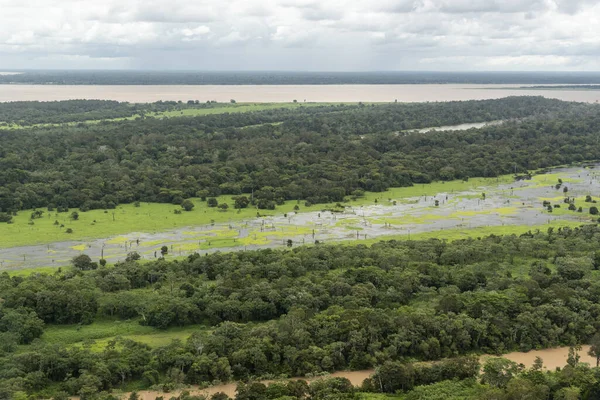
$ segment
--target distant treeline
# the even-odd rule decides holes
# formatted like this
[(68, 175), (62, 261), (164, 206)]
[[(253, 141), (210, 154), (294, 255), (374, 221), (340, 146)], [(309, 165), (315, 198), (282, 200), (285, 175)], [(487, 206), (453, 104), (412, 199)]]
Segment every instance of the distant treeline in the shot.
[[(341, 202), (346, 196), (433, 181), (487, 177), (600, 158), (597, 135), (600, 130), (600, 118), (597, 107), (534, 97), (515, 97), (498, 100), (458, 102), (314, 107), (297, 110), (280, 110), (162, 119), (149, 118), (111, 123), (42, 127), (2, 131), (0, 135), (0, 211), (9, 212), (38, 207), (95, 209), (114, 208), (117, 204), (144, 201), (180, 204), (186, 198), (250, 194), (258, 208), (273, 208), (285, 200), (301, 199), (310, 203)], [(403, 133), (407, 129), (498, 119), (519, 120), (481, 129), (459, 132)]]
[(178, 71), (174, 72), (160, 71), (27, 71), (14, 75), (0, 75), (0, 83), (12, 84), (93, 85), (173, 85), (178, 84), (191, 85), (287, 85), (310, 84), (314, 85), (335, 84), (445, 84), (449, 83), (462, 84), (582, 84), (600, 83), (600, 73), (596, 72), (425, 72), (421, 71), (369, 72), (293, 72), (271, 71), (251, 72), (247, 71), (219, 72)]
[(551, 89), (555, 90), (558, 89), (567, 89), (574, 90), (578, 89), (583, 90), (600, 90), (600, 85), (586, 85), (580, 84), (582, 85), (555, 85), (533, 86), (524, 86), (520, 88), (523, 89), (544, 89), (546, 90)]
[[(197, 100), (179, 101), (160, 101), (152, 103), (131, 103), (106, 100), (70, 100), (64, 101), (37, 102), (25, 101), (0, 103), (0, 126), (16, 124), (22, 126), (28, 126), (36, 124), (53, 124), (108, 120), (112, 119), (137, 116), (141, 118), (149, 117), (151, 113), (189, 109), (202, 109), (235, 107), (236, 104), (211, 102), (201, 102)], [(312, 110), (308, 109), (313, 107), (305, 107), (298, 105), (295, 110), (287, 110), (283, 109), (274, 111), (277, 116), (276, 122), (293, 115), (307, 113), (329, 112), (334, 111), (333, 104), (321, 107), (316, 107)], [(335, 105), (336, 110), (353, 109), (358, 105), (341, 105)], [(270, 115), (268, 110), (261, 115)], [(217, 119), (218, 115), (212, 118)]]

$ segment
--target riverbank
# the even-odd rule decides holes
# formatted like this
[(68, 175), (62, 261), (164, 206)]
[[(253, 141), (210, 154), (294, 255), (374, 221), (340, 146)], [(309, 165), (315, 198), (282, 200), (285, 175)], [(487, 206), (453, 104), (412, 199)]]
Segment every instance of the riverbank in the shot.
[[(523, 365), (529, 369), (534, 363), (537, 357), (542, 358), (545, 370), (551, 370), (564, 367), (567, 363), (569, 347), (560, 347), (541, 350), (534, 350), (527, 352), (513, 352), (503, 355), (502, 357)], [(298, 380), (302, 379), (310, 383), (316, 380), (322, 379), (339, 377), (348, 379), (354, 387), (358, 387), (376, 371), (373, 368), (368, 370), (350, 371), (340, 371), (324, 376), (305, 378), (294, 378), (283, 380), (264, 380), (260, 382), (266, 385), (280, 381)], [(213, 395), (221, 392), (232, 398), (235, 398), (237, 383), (226, 383), (228, 384), (217, 385), (202, 389), (195, 387), (191, 387), (187, 390), (193, 395), (202, 395), (208, 398)], [(594, 367), (596, 363), (595, 358), (588, 355), (590, 345), (584, 345), (578, 353), (580, 357), (580, 362), (589, 364)], [(165, 396), (166, 393), (157, 391), (140, 391), (138, 394), (140, 400), (154, 400), (159, 396)], [(491, 357), (496, 357), (491, 355), (483, 355), (480, 359), (483, 365), (484, 361)], [(177, 396), (184, 390), (178, 390), (167, 394)], [(126, 399), (130, 393), (119, 394), (122, 399)]]

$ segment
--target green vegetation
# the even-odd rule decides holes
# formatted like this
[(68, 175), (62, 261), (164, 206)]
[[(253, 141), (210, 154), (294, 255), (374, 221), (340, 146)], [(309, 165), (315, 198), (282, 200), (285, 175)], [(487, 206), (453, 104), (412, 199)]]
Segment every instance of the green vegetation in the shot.
[[(113, 101), (92, 101), (70, 100), (72, 101), (48, 102), (16, 102), (0, 104), (0, 129), (21, 129), (33, 127), (40, 128), (65, 125), (75, 126), (82, 123), (91, 124), (125, 121), (132, 121), (144, 118), (154, 118), (158, 119), (209, 115), (253, 112), (271, 110), (300, 110), (310, 107), (332, 107), (327, 103), (239, 103), (231, 104), (210, 102), (206, 103), (188, 102), (160, 102), (148, 104), (141, 104), (121, 103)], [(351, 108), (352, 104), (339, 104), (339, 107)]]
[[(234, 202), (229, 194), (216, 197), (217, 204), (228, 203), (232, 205), (226, 212), (216, 207), (211, 207), (199, 198), (190, 199), (194, 205), (191, 211), (180, 214), (173, 213), (179, 206), (156, 203), (147, 203), (125, 204), (109, 210), (92, 210), (70, 209), (69, 212), (43, 211), (38, 218), (31, 220), (31, 212), (21, 212), (14, 216), (11, 224), (0, 224), (0, 248), (49, 243), (58, 241), (103, 238), (135, 232), (158, 232), (187, 226), (216, 224), (254, 219), (258, 211), (261, 216), (279, 215), (292, 212), (298, 206), (299, 212), (335, 208), (336, 203), (327, 203), (308, 207), (295, 201), (285, 201), (274, 210), (257, 210), (255, 206), (238, 209), (233, 207)], [(496, 178), (475, 178), (465, 181), (437, 182), (402, 188), (393, 188), (380, 193), (366, 192), (361, 197), (346, 200), (343, 205), (350, 206), (373, 205), (376, 200), (383, 205), (393, 205), (388, 199), (401, 200), (411, 197), (472, 190), (481, 187), (510, 182), (513, 179), (509, 175)], [(78, 211), (78, 220), (71, 219), (71, 211)], [(214, 239), (211, 247), (218, 247), (218, 238)], [(73, 229), (73, 233), (69, 234), (64, 233), (69, 228)], [(220, 247), (229, 247), (233, 240), (229, 238), (231, 242)]]
[(76, 325), (50, 325), (46, 327), (43, 334), (40, 338), (42, 342), (50, 344), (75, 345), (81, 345), (94, 341), (93, 349), (103, 350), (110, 341), (119, 338), (128, 339), (147, 344), (153, 347), (165, 346), (173, 340), (180, 340), (184, 341), (193, 333), (203, 329), (202, 326), (194, 325), (183, 327), (174, 327), (164, 330), (159, 330), (149, 326), (141, 325), (138, 320), (131, 321), (129, 320), (100, 320), (88, 325), (74, 324)]
[[(594, 194), (578, 193), (558, 173), (532, 177), (530, 170), (600, 158), (597, 107), (537, 98), (516, 98), (498, 100), (423, 104), (280, 105), (165, 103), (138, 105), (110, 102), (9, 103), (0, 107), (5, 126), (0, 139), (0, 247), (113, 236), (112, 243), (125, 244), (131, 231), (154, 232), (185, 226), (206, 225), (202, 231), (182, 232), (194, 241), (175, 248), (158, 240), (149, 244), (158, 252), (150, 262), (130, 248), (125, 261), (109, 265), (86, 255), (86, 243), (78, 244), (70, 267), (0, 274), (0, 399), (80, 398), (84, 400), (115, 398), (108, 392), (147, 389), (172, 392), (180, 386), (240, 381), (235, 400), (423, 399), (554, 400), (600, 398), (600, 369), (579, 363), (579, 344), (591, 343), (590, 356), (600, 360), (600, 228), (595, 224), (580, 226), (576, 218), (558, 222), (540, 213), (581, 217), (581, 222), (598, 222)], [(553, 187), (557, 192), (535, 206), (547, 224), (452, 229), (391, 237), (389, 241), (357, 240), (347, 244), (296, 246), (290, 235), (311, 235), (311, 226), (288, 226), (273, 232), (246, 232), (245, 237), (226, 223), (308, 210), (341, 210), (343, 206), (390, 205), (442, 193), (475, 192), (451, 201), (486, 201), (486, 193), (478, 189), (515, 180), (532, 179), (534, 188)], [(372, 223), (432, 223), (441, 218), (459, 220), (470, 217), (516, 218), (521, 206), (512, 204), (507, 201), (471, 210), (454, 208), (444, 215), (375, 216)], [(545, 372), (539, 359), (529, 370), (502, 358), (486, 357), (482, 366), (478, 355), (547, 348), (571, 345), (567, 366), (558, 371)], [(344, 378), (276, 383), (267, 387), (255, 380), (317, 375), (346, 370), (373, 370), (373, 374), (357, 388)], [(497, 119), (512, 120), (500, 125), (462, 132), (402, 133), (406, 129)], [(267, 243), (270, 236), (282, 241), (281, 248), (177, 257), (177, 252)], [(345, 235), (361, 228), (355, 219), (338, 222)], [(444, 200), (428, 199), (424, 209), (441, 210)], [(195, 400), (203, 397), (177, 392), (175, 400)], [(215, 394), (211, 400), (227, 400), (226, 394)]]
[[(286, 200), (303, 200), (312, 204), (342, 201), (358, 192), (381, 192), (391, 187), (406, 187), (425, 183), (475, 177), (490, 177), (600, 157), (594, 134), (596, 107), (539, 98), (516, 97), (498, 100), (440, 103), (297, 107), (258, 111), (160, 119), (154, 118), (79, 126), (38, 127), (4, 131), (0, 138), (0, 212), (13, 212), (40, 207), (61, 211), (71, 208), (90, 209), (112, 209), (119, 205), (138, 201), (180, 204), (185, 198), (246, 195), (259, 209), (273, 209)], [(488, 127), (480, 134), (472, 131), (398, 134), (406, 129), (491, 119), (515, 119), (555, 114), (555, 119), (534, 119)], [(546, 144), (560, 142), (549, 154)], [(269, 122), (284, 122), (274, 126)]]
[[(402, 392), (409, 400), (429, 391), (444, 393), (453, 385), (423, 386), (450, 379), (471, 379), (479, 372), (478, 358), (458, 357), (474, 353), (496, 353), (592, 342), (600, 316), (597, 304), (600, 228), (591, 226), (550, 229), (515, 235), (487, 237), (446, 242), (437, 239), (381, 242), (368, 246), (325, 246), (299, 247), (292, 250), (267, 250), (190, 256), (182, 260), (138, 263), (135, 259), (106, 268), (80, 256), (71, 267), (50, 275), (34, 274), (22, 278), (0, 274), (2, 354), (0, 364), (0, 389), (2, 393), (29, 392), (42, 396), (60, 390), (80, 395), (116, 387), (126, 389), (131, 381), (146, 388), (152, 385), (205, 384), (214, 381), (280, 376), (299, 376), (337, 370), (377, 368), (375, 377), (360, 390), (371, 392)], [(460, 393), (512, 390), (509, 381), (495, 382), (499, 366), (487, 360), (482, 384), (464, 380)], [(547, 387), (543, 393), (555, 393), (574, 385), (590, 391), (597, 378), (577, 384), (563, 376), (563, 384), (536, 382)], [(52, 364), (40, 369), (31, 359), (65, 359), (64, 367)], [(338, 379), (338, 390), (354, 395), (354, 389)], [(35, 387), (26, 384), (34, 378), (42, 380)], [(526, 379), (517, 368), (511, 376)], [(414, 363), (443, 359), (435, 363)]]

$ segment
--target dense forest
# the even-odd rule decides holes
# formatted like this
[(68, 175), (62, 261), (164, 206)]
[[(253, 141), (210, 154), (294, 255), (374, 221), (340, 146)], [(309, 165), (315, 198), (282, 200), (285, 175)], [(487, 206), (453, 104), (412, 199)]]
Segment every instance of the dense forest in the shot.
[[(38, 124), (50, 124), (73, 123), (89, 121), (101, 121), (127, 117), (152, 118), (154, 113), (169, 111), (196, 110), (204, 110), (213, 108), (226, 109), (228, 105), (234, 108), (235, 104), (225, 104), (212, 101), (201, 102), (197, 100), (179, 101), (161, 101), (153, 103), (131, 103), (102, 100), (69, 100), (67, 101), (35, 102), (28, 101), (0, 103), (0, 123), (7, 125), (16, 124), (20, 127)], [(271, 122), (278, 122), (291, 117), (311, 113), (320, 113), (355, 109), (358, 105), (336, 105), (330, 104), (317, 107), (313, 106), (307, 107), (298, 104), (295, 110), (287, 110), (283, 107), (277, 109), (248, 114), (260, 123)], [(213, 117), (208, 124), (214, 126), (218, 117)], [(233, 121), (224, 120), (221, 126), (225, 126)], [(234, 126), (244, 126), (241, 119)], [(162, 115), (158, 114), (156, 118), (163, 119)], [(222, 114), (228, 113), (225, 110)]]
[(314, 85), (333, 84), (512, 84), (579, 84), (600, 83), (600, 75), (596, 72), (434, 72), (427, 71), (353, 72), (284, 72), (280, 71), (260, 72), (238, 71), (226, 72), (144, 71), (23, 71), (19, 74), (11, 75), (0, 75), (0, 84), (38, 84), (61, 85), (261, 85), (297, 85), (310, 84)]
[[(185, 198), (248, 194), (257, 208), (273, 208), (284, 200), (296, 199), (314, 203), (343, 201), (345, 197), (365, 190), (379, 192), (391, 187), (410, 186), (416, 183), (484, 176), (489, 177), (580, 161), (600, 159), (598, 136), (600, 125), (597, 106), (569, 103), (537, 97), (514, 97), (499, 100), (433, 103), (309, 107), (174, 118), (140, 118), (134, 121), (102, 122), (95, 124), (62, 125), (0, 131), (0, 213), (43, 207), (62, 210), (77, 206), (83, 210), (112, 208), (121, 203), (144, 201), (180, 204)], [(504, 119), (504, 124), (476, 130), (420, 133), (405, 132), (409, 129)], [(39, 106), (44, 118), (51, 119), (52, 106)], [(71, 103), (74, 115), (86, 107)], [(128, 105), (113, 104), (115, 110)]]
[[(494, 359), (484, 365), (481, 385), (474, 378), (479, 370), (478, 360), (468, 355), (482, 353), (499, 354), (512, 350), (526, 350), (563, 345), (572, 346), (600, 340), (595, 334), (600, 327), (600, 271), (600, 228), (590, 225), (579, 228), (529, 232), (519, 236), (491, 236), (448, 243), (438, 240), (381, 242), (370, 246), (316, 246), (283, 250), (266, 250), (190, 256), (183, 260), (140, 263), (135, 253), (114, 266), (103, 266), (83, 255), (74, 258), (72, 268), (24, 277), (0, 276), (0, 398), (10, 398), (18, 393), (47, 397), (59, 392), (92, 399), (97, 393), (135, 381), (147, 387), (172, 388), (181, 383), (194, 384), (313, 374), (335, 370), (377, 368), (375, 377), (363, 385), (362, 391), (410, 394), (416, 386), (441, 382), (439, 391), (460, 381), (466, 391), (495, 394), (487, 399), (519, 399), (510, 391), (544, 392), (542, 399), (565, 399), (564, 392), (599, 393), (600, 371), (578, 363), (574, 353), (564, 371), (547, 374), (538, 369), (524, 371), (516, 365)], [(101, 350), (94, 350), (91, 342), (77, 347), (39, 341), (48, 325), (86, 323), (108, 318), (131, 319), (159, 328), (198, 323), (211, 329), (200, 329), (187, 340), (155, 348), (130, 340), (117, 338)], [(299, 392), (266, 393), (260, 385), (241, 388), (238, 399), (302, 398), (313, 389), (313, 398), (341, 398), (316, 395), (312, 385)], [(337, 390), (354, 399), (354, 390), (343, 380), (330, 380), (322, 390)], [(259, 390), (250, 396), (245, 390)]]

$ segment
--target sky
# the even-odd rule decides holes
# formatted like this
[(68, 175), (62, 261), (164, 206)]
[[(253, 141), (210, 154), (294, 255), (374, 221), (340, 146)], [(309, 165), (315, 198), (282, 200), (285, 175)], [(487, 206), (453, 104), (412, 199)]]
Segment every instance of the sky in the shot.
[(0, 69), (145, 69), (168, 70), (390, 71), (414, 70), (451, 71), (600, 71), (600, 0), (0, 0)]

